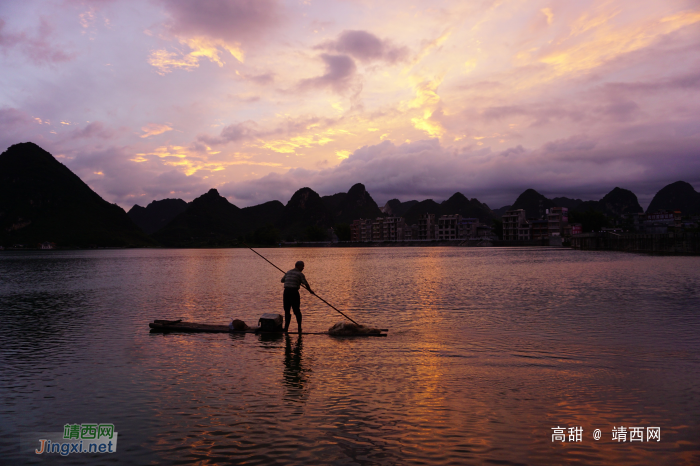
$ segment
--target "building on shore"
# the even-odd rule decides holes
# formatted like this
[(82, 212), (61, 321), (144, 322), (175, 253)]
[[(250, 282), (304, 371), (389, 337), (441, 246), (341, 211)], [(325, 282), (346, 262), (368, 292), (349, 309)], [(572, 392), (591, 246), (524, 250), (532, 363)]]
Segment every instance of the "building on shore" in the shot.
[(357, 219), (350, 225), (351, 233), (351, 242), (368, 242), (372, 241), (372, 225), (373, 221), (370, 219)]
[(547, 210), (548, 233), (548, 237), (560, 236), (564, 236), (565, 229), (568, 224), (568, 208), (564, 207), (554, 207)]
[(436, 228), (435, 215), (426, 213), (420, 216), (418, 222), (418, 240), (434, 240), (435, 236)]
[(542, 240), (548, 238), (548, 220), (541, 219), (543, 220), (533, 220), (530, 222), (531, 226), (531, 240)]
[(519, 239), (519, 227), (527, 222), (526, 217), (526, 211), (523, 209), (518, 209), (516, 210), (512, 210), (506, 211), (506, 214), (502, 216), (503, 228), (503, 241), (514, 241)]
[(532, 238), (532, 226), (529, 221), (525, 220), (524, 222), (518, 226), (518, 230), (517, 237), (518, 241), (530, 241)]
[(406, 229), (406, 225), (403, 217), (388, 217), (382, 219), (382, 236), (383, 240), (388, 241), (399, 241), (404, 240), (404, 230)]
[(471, 238), (476, 238), (478, 234), (477, 229), (481, 224), (478, 218), (462, 218), (459, 224), (459, 239), (463, 240), (467, 240)]
[(441, 216), (436, 222), (434, 214), (424, 214), (420, 216), (418, 224), (407, 225), (403, 217), (379, 217), (373, 220), (369, 219), (356, 219), (350, 226), (351, 233), (350, 238), (351, 242), (416, 241), (428, 241), (432, 240), (451, 241), (482, 239), (490, 239), (493, 235), (491, 227), (482, 225), (477, 218), (464, 218), (458, 214)]
[(671, 229), (677, 229), (682, 228), (683, 224), (681, 211), (667, 211), (662, 210), (652, 213), (631, 213), (622, 215), (623, 224), (628, 229), (637, 233), (660, 234), (665, 234)]
[(461, 215), (444, 215), (439, 218), (437, 224), (437, 232), (436, 239), (441, 240), (455, 240), (459, 239), (460, 226), (462, 219)]

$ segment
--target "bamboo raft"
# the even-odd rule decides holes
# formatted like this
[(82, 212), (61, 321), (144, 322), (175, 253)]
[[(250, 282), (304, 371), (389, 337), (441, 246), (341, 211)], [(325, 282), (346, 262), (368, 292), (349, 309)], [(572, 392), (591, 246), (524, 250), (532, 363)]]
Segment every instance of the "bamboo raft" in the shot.
[[(223, 333), (244, 334), (246, 333), (257, 334), (281, 335), (285, 333), (281, 331), (271, 331), (261, 330), (260, 327), (252, 327), (246, 330), (231, 330), (228, 325), (219, 325), (189, 322), (183, 322), (181, 319), (172, 321), (166, 320), (154, 320), (149, 326), (152, 332), (170, 332), (174, 331), (179, 332), (218, 333)], [(380, 333), (366, 334), (335, 335), (328, 332), (302, 332), (301, 335), (326, 335), (343, 338), (350, 337), (386, 337), (389, 329), (379, 329)], [(289, 332), (294, 335), (298, 332)]]

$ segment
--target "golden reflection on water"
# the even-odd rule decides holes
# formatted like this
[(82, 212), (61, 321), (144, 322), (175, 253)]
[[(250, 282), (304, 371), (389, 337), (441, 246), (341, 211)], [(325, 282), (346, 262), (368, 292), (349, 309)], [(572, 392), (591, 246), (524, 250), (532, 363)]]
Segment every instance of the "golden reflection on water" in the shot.
[[(309, 335), (149, 334), (146, 322), (159, 317), (225, 324), (233, 316), (254, 324), (262, 312), (281, 311), (280, 274), (248, 251), (126, 251), (131, 263), (72, 264), (81, 281), (56, 284), (56, 290), (21, 288), (30, 276), (37, 288), (52, 282), (44, 272), (19, 263), (0, 270), (14, 288), (2, 298), (3, 373), (0, 382), (3, 415), (31, 430), (101, 417), (120, 426), (120, 461), (135, 463), (362, 464), (700, 464), (698, 362), (700, 325), (696, 313), (700, 283), (696, 260), (552, 250), (471, 250), (454, 248), (269, 249), (263, 252), (285, 269), (299, 259), (307, 261), (307, 276), (315, 290), (357, 320), (390, 329), (388, 338), (346, 339)], [(342, 318), (309, 295), (302, 294), (305, 330), (324, 330)], [(613, 443), (611, 428), (618, 426), (661, 426), (661, 443)], [(552, 443), (552, 428), (583, 426), (582, 443)], [(596, 442), (590, 437), (594, 428), (602, 429), (604, 438)], [(28, 331), (27, 319), (47, 323)]]

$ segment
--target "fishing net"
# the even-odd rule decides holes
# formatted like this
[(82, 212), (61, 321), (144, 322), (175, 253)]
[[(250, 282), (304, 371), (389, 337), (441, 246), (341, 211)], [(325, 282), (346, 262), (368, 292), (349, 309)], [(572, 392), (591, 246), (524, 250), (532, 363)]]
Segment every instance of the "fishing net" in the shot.
[(368, 335), (376, 334), (380, 334), (381, 332), (379, 329), (368, 327), (361, 325), (357, 325), (352, 323), (340, 322), (332, 326), (327, 332), (331, 335), (351, 335), (370, 334)]

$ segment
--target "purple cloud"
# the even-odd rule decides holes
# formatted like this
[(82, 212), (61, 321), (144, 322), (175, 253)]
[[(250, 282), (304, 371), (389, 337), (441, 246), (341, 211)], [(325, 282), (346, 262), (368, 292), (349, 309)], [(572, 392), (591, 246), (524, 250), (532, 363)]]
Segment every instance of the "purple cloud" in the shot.
[(356, 73), (356, 66), (352, 58), (346, 55), (337, 55), (323, 54), (319, 57), (324, 61), (326, 68), (326, 72), (321, 76), (316, 77), (303, 80), (298, 85), (299, 89), (306, 90), (324, 88), (330, 88), (336, 92), (341, 93), (349, 88), (353, 83), (353, 79)]
[(73, 139), (81, 139), (86, 138), (99, 137), (103, 139), (107, 139), (111, 138), (114, 134), (110, 129), (105, 128), (104, 124), (100, 122), (92, 122), (87, 125), (82, 129), (77, 129), (71, 133), (70, 138)]
[(204, 134), (199, 135), (197, 138), (198, 141), (211, 145), (216, 145), (242, 141), (253, 139), (260, 134), (257, 129), (257, 125), (254, 121), (248, 121), (229, 125), (223, 128), (219, 137), (214, 137)]
[(598, 142), (584, 135), (575, 135), (568, 138), (552, 141), (547, 143), (543, 146), (546, 151), (553, 152), (589, 151), (595, 147)]
[(29, 58), (36, 64), (47, 64), (64, 62), (72, 59), (73, 55), (65, 53), (61, 48), (56, 46), (51, 37), (53, 28), (46, 19), (42, 17), (36, 34), (31, 36), (25, 32), (16, 33), (8, 32), (6, 26), (6, 22), (0, 18), (0, 49), (4, 54), (8, 54), (10, 50), (16, 49)]
[[(363, 182), (379, 204), (389, 199), (445, 199), (457, 191), (495, 207), (512, 203), (521, 192), (531, 187), (551, 197), (564, 196), (598, 200), (615, 186), (622, 186), (636, 193), (642, 203), (649, 202), (654, 193), (666, 184), (681, 178), (700, 187), (700, 140), (698, 136), (669, 141), (665, 139), (627, 144), (612, 143), (602, 146), (582, 135), (545, 144), (543, 149), (531, 150), (516, 146), (497, 153), (487, 149), (459, 149), (443, 146), (436, 139), (396, 145), (388, 141), (358, 149), (338, 166), (319, 170), (292, 169), (283, 174), (272, 173), (256, 180), (228, 183), (220, 187), (220, 191), (239, 205), (251, 205), (275, 199), (285, 202), (300, 186), (309, 186), (324, 196), (345, 190), (357, 182)], [(509, 163), (503, 164), (505, 156)]]
[(30, 117), (24, 112), (15, 108), (5, 107), (7, 108), (0, 108), (0, 124), (4, 127), (18, 124), (27, 123), (30, 121)]
[(266, 31), (280, 23), (282, 17), (280, 3), (275, 0), (209, 0), (202, 2), (194, 2), (187, 0), (170, 0), (163, 3), (172, 19), (167, 28), (175, 35), (201, 36), (224, 40), (228, 42), (246, 42), (266, 36)]
[(409, 54), (407, 47), (397, 47), (387, 40), (381, 40), (376, 36), (368, 32), (360, 30), (346, 30), (341, 33), (336, 41), (328, 41), (316, 47), (318, 49), (337, 52), (338, 53), (350, 55), (354, 58), (363, 62), (369, 62), (377, 60), (382, 60), (391, 63), (402, 61), (407, 59)]

